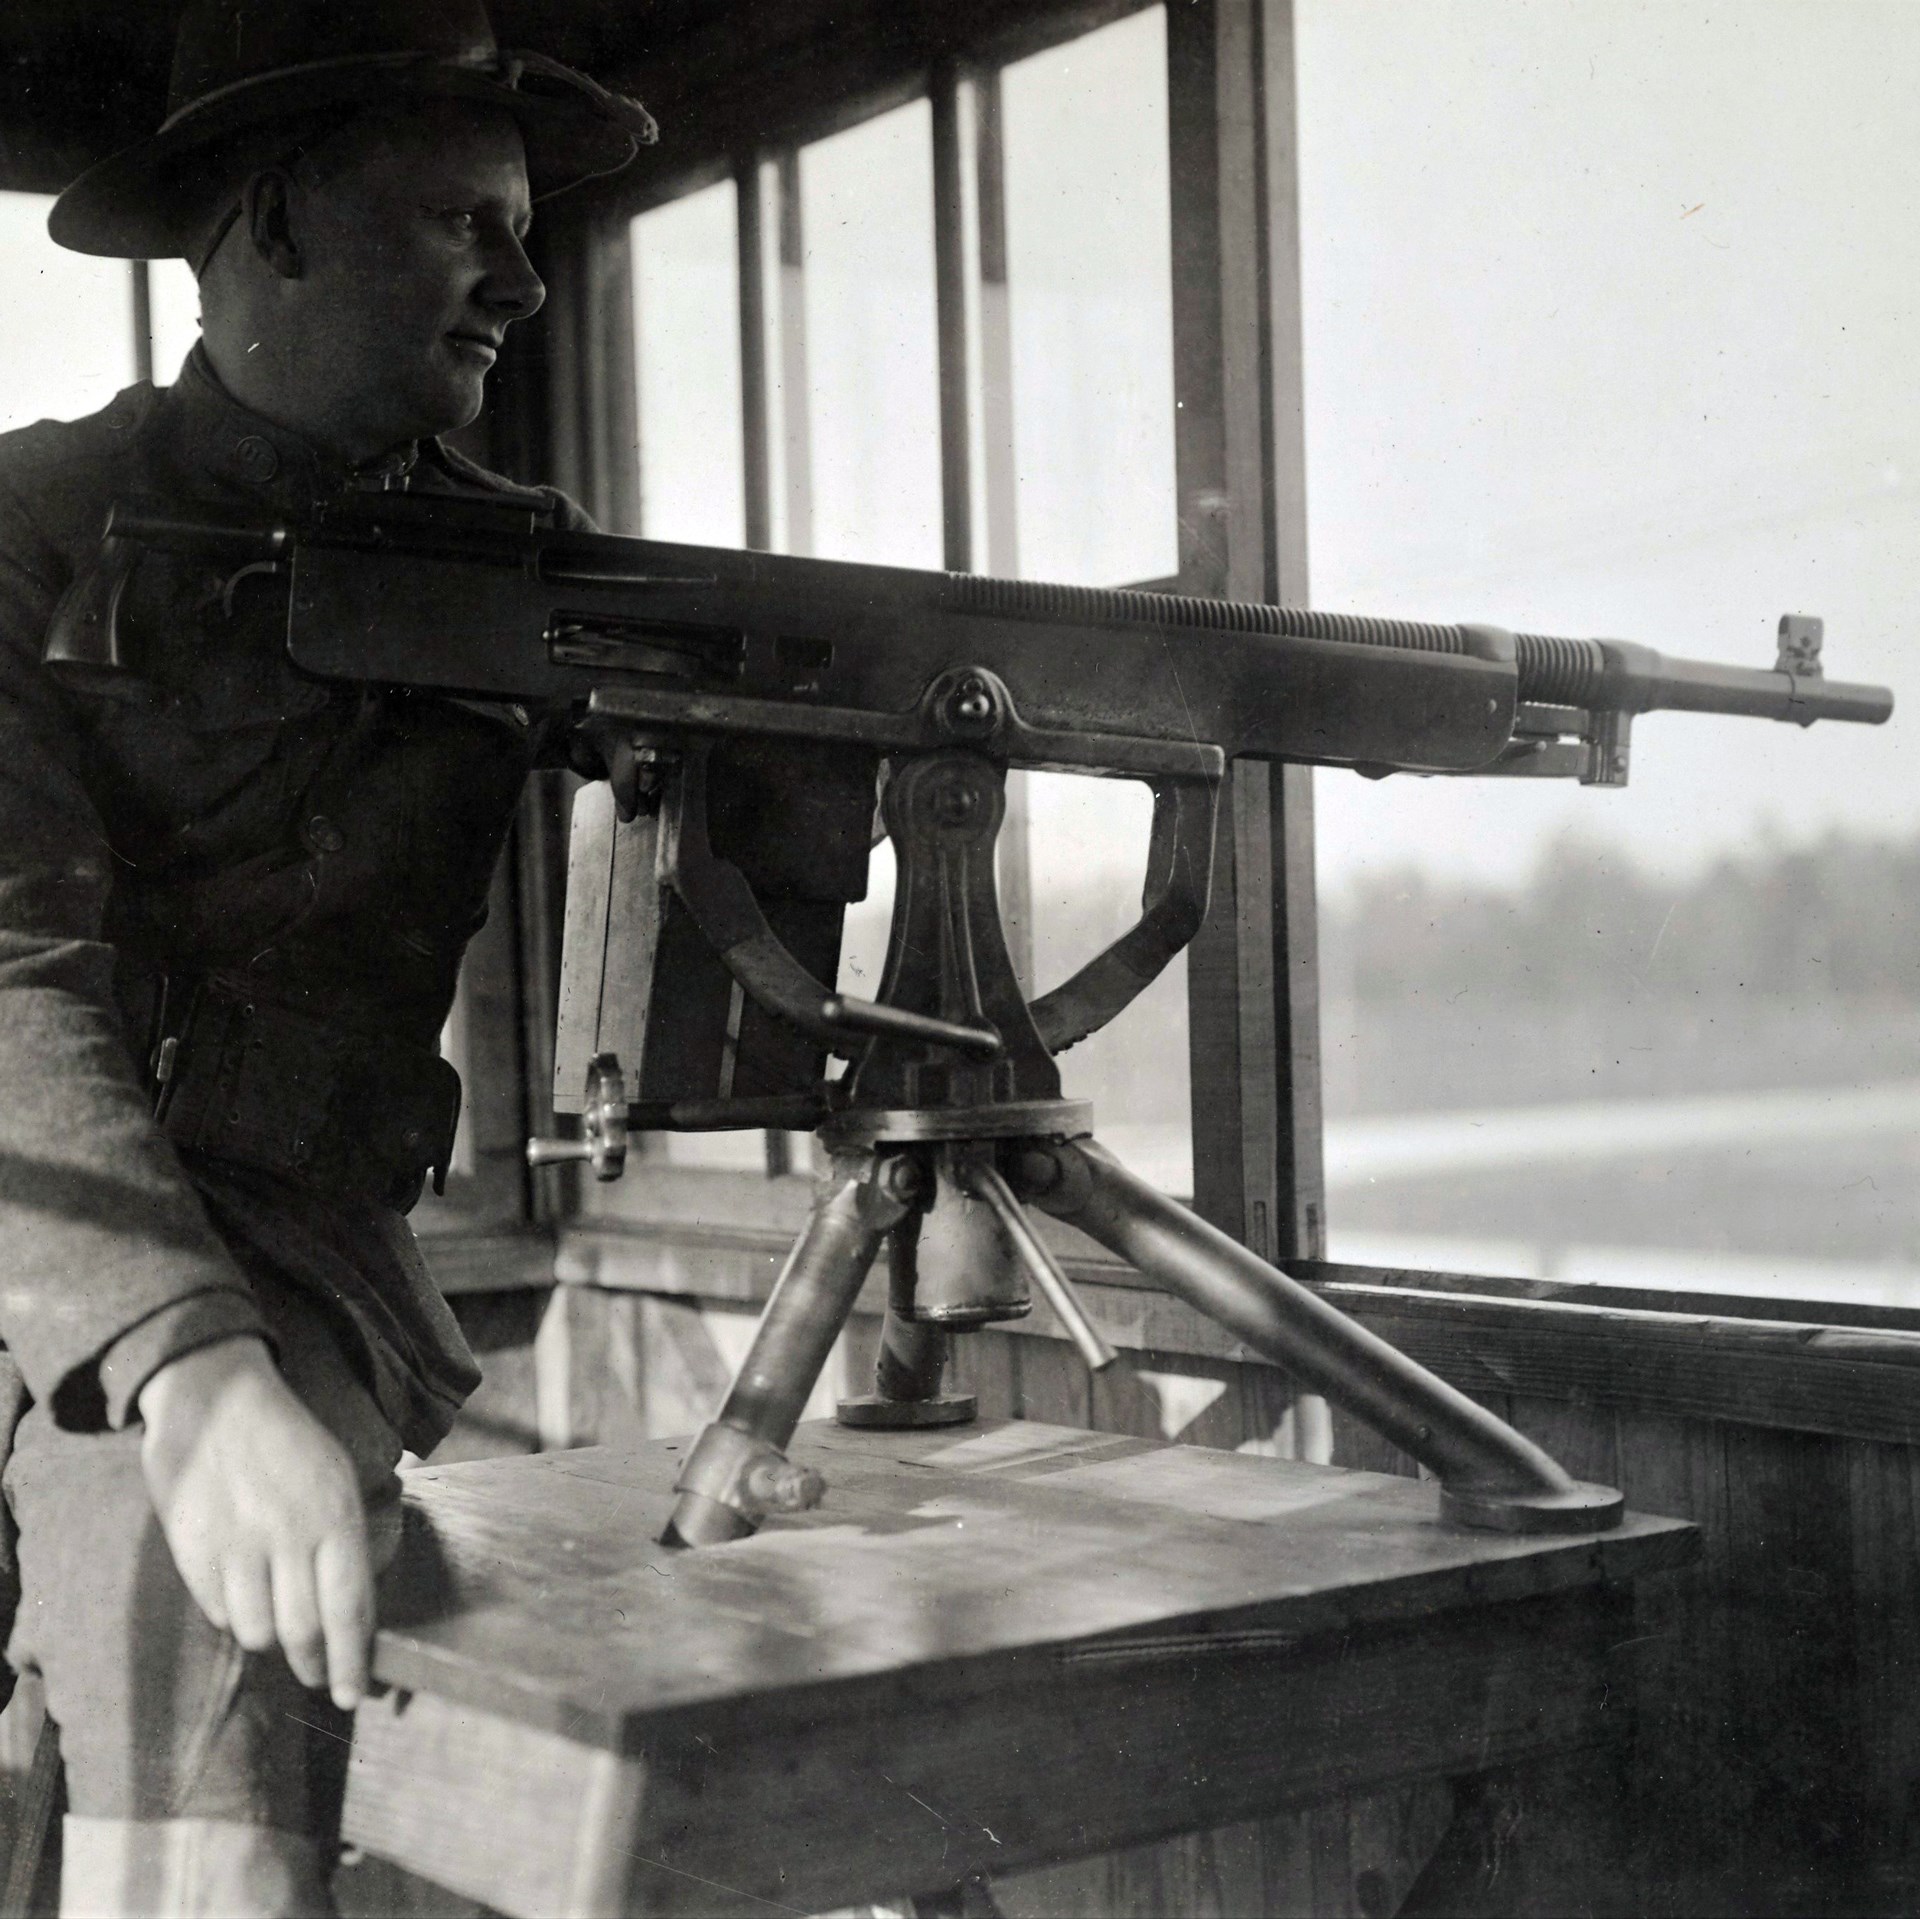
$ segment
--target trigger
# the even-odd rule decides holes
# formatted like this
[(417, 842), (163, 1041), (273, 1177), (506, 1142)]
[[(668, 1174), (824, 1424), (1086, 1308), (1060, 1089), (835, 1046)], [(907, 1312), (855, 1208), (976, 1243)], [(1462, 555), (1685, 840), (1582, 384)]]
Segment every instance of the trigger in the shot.
[(274, 560), (253, 561), (237, 570), (225, 581), (220, 597), (222, 612), (230, 622), (234, 616), (234, 601), (241, 583), (250, 577), (259, 576), (273, 577), (286, 575), (286, 568), (282, 562)]

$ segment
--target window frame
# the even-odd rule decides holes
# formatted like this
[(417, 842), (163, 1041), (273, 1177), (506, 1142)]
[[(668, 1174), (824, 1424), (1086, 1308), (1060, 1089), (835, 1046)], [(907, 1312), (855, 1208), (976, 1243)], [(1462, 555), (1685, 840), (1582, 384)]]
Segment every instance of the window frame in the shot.
[[(889, 14), (887, 34), (823, 63), (810, 52), (803, 75), (782, 64), (783, 31), (758, 40), (739, 21), (692, 51), (690, 81), (669, 48), (650, 67), (684, 90), (655, 98), (676, 139), (670, 165), (643, 165), (632, 182), (589, 198), (550, 239), (561, 278), (549, 286), (549, 413), (553, 475), (604, 516), (634, 524), (638, 484), (631, 332), (629, 221), (641, 213), (730, 178), (737, 191), (748, 544), (765, 543), (791, 501), (777, 501), (772, 351), (797, 349), (798, 148), (923, 96), (931, 101), (944, 563), (962, 571), (1007, 554), (1011, 470), (994, 437), (1004, 415), (1008, 344), (969, 281), (1004, 280), (1004, 160), (999, 148), (998, 68), (1146, 9), (1154, 0), (1044, 6), (981, 0), (968, 9), (908, 8)], [(1290, 10), (1287, 0), (1200, 0), (1168, 8), (1179, 574), (1159, 586), (1255, 599), (1306, 595)], [(1304, 768), (1235, 767), (1207, 925), (1189, 953), (1189, 1019), (1197, 1209), (1267, 1257), (1314, 1256), (1324, 1249), (1310, 775)], [(1016, 908), (1025, 877), (1017, 851), (1006, 876)], [(653, 1185), (677, 1170), (645, 1162), (633, 1172)], [(776, 232), (785, 259), (776, 285), (766, 270)], [(769, 1145), (768, 1172), (785, 1172), (784, 1139)], [(695, 1177), (754, 1182), (747, 1171)]]

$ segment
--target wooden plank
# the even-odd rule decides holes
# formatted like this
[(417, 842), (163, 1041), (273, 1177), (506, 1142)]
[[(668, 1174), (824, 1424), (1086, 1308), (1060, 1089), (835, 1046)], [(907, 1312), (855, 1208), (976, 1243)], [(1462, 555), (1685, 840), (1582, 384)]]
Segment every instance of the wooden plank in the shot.
[(448, 1229), (437, 1219), (417, 1221), (416, 1231), (420, 1249), (436, 1285), (448, 1296), (505, 1293), (548, 1289), (554, 1282), (555, 1235), (549, 1229), (518, 1224)]
[(582, 379), (575, 403), (583, 412), (582, 437), (590, 458), (594, 482), (585, 502), (605, 530), (637, 535), (641, 531), (638, 376), (635, 355), (634, 280), (630, 222), (616, 212), (604, 210), (584, 224), (583, 297), (578, 323), (582, 329)]
[(1084, 1428), (1093, 1425), (1093, 1384), (1078, 1351), (1065, 1341), (1026, 1341), (1020, 1354), (1018, 1418)]
[(1727, 1592), (1731, 1530), (1723, 1427), (1623, 1411), (1615, 1420), (1616, 1480), (1632, 1507), (1687, 1518), (1701, 1528), (1701, 1560), (1692, 1568), (1636, 1583), (1634, 1631), (1622, 1654), (1638, 1708), (1635, 1737), (1636, 1805), (1635, 1881), (1645, 1891), (1672, 1878), (1683, 1860), (1723, 1854), (1738, 1825), (1730, 1825), (1729, 1760), (1729, 1671), (1735, 1628)]
[(1831, 1439), (1730, 1427), (1726, 1435), (1730, 1559), (1727, 1585), (1733, 1612), (1729, 1764), (1746, 1776), (1751, 1846), (1808, 1858), (1842, 1845), (1860, 1828), (1865, 1761), (1857, 1696), (1853, 1612), (1853, 1562), (1845, 1449)]
[(1886, 1910), (1911, 1909), (1920, 1901), (1920, 1712), (1920, 1457), (1911, 1449), (1857, 1443), (1847, 1448), (1855, 1607), (1855, 1641), (1867, 1825), (1861, 1865), (1878, 1903)]
[[(1291, 1450), (1279, 1450), (1283, 1425), (1294, 1412), (1299, 1393), (1294, 1381), (1282, 1371), (1270, 1366), (1248, 1364), (1231, 1368), (1230, 1398), (1236, 1435), (1223, 1443), (1258, 1451), (1270, 1446), (1276, 1448), (1275, 1456), (1305, 1458), (1297, 1430), (1286, 1433)], [(1193, 1443), (1212, 1443), (1204, 1431), (1196, 1434)]]
[(771, 550), (773, 534), (773, 495), (770, 354), (770, 311), (767, 283), (767, 208), (762, 165), (757, 147), (734, 161), (739, 305), (745, 545), (756, 550)]
[[(1288, 0), (1206, 0), (1168, 13), (1176, 413), (1182, 591), (1255, 599), (1305, 592), (1304, 449), (1300, 420), (1299, 296), (1291, 19)], [(1187, 958), (1196, 1209), (1260, 1254), (1319, 1254), (1324, 1244), (1310, 777), (1298, 770), (1239, 766), (1230, 773), (1225, 828), (1216, 846), (1211, 911)]]
[(781, 551), (806, 555), (813, 550), (813, 483), (810, 421), (811, 396), (804, 288), (805, 253), (799, 153), (793, 145), (783, 145), (776, 154), (778, 295), (780, 430), (782, 489)]
[[(1336, 1281), (1312, 1288), (1450, 1381), (1479, 1397), (1513, 1390), (1523, 1396), (1905, 1444), (1920, 1444), (1920, 1331), (1612, 1306)], [(556, 1266), (561, 1278), (763, 1300), (786, 1247), (786, 1234), (804, 1221), (807, 1187), (800, 1179), (732, 1185), (727, 1174), (676, 1173), (676, 1178), (633, 1184), (631, 1220), (568, 1233), (562, 1241)], [(1105, 1335), (1120, 1349), (1264, 1363), (1222, 1329), (1114, 1262), (1083, 1258), (1071, 1238), (1048, 1231)], [(1010, 1335), (1027, 1341), (1058, 1338), (1057, 1324), (1042, 1304), (1028, 1320), (1009, 1324)]]
[[(770, 1900), (799, 1912), (898, 1891), (940, 1891), (968, 1872), (1005, 1870), (1358, 1792), (1392, 1781), (1541, 1758), (1611, 1737), (1612, 1717), (1598, 1659), (1619, 1608), (1599, 1589), (1461, 1611), (1276, 1653), (1271, 1649), (1159, 1666), (1148, 1686), (1138, 1670), (1031, 1655), (990, 1688), (944, 1689), (931, 1674), (881, 1712), (865, 1701), (844, 1710), (820, 1695), (749, 1702), (662, 1722), (641, 1759), (622, 1761), (425, 1694), (371, 1716), (349, 1783), (348, 1837), (515, 1913), (619, 1909), (622, 1900), (658, 1914), (752, 1912)], [(1320, 1886), (1336, 1875), (1352, 1900), (1353, 1863), (1345, 1811), (1331, 1826)], [(498, 1803), (501, 1777), (527, 1782), (500, 1825), (463, 1809)], [(607, 1903), (584, 1906), (582, 1885)]]
[[(1266, 484), (1261, 279), (1266, 239), (1260, 217), (1258, 28), (1254, 10), (1245, 0), (1200, 0), (1168, 11), (1167, 26), (1177, 491), (1182, 591), (1247, 599), (1267, 598), (1273, 584)], [(1282, 1228), (1279, 1177), (1290, 1091), (1282, 1080), (1293, 1054), (1275, 984), (1291, 972), (1288, 955), (1276, 956), (1275, 851), (1286, 835), (1268, 768), (1241, 764), (1229, 772), (1206, 921), (1186, 954), (1196, 1210), (1258, 1253), (1311, 1251)]]
[(956, 1341), (949, 1365), (949, 1377), (958, 1390), (975, 1393), (981, 1419), (995, 1420), (1019, 1417), (1021, 1405), (1020, 1357), (1025, 1347), (996, 1328), (985, 1328)]
[(971, 444), (971, 398), (979, 355), (969, 324), (967, 155), (963, 119), (971, 121), (972, 100), (959, 68), (948, 61), (935, 72), (930, 89), (940, 462), (944, 568), (958, 572), (975, 570)]
[(1350, 1884), (1346, 1908), (1357, 1919), (1380, 1919), (1381, 1915), (1397, 1913), (1451, 1825), (1455, 1815), (1456, 1795), (1451, 1781), (1423, 1780), (1402, 1788), (1357, 1797), (1346, 1803)]
[(674, 9), (600, 9), (583, 58), (597, 72), (633, 85), (654, 109), (667, 135), (647, 166), (593, 193), (596, 200), (632, 212), (674, 197), (723, 173), (729, 157), (759, 146), (819, 138), (924, 92), (934, 67), (953, 58), (995, 64), (1065, 40), (1146, 5), (1150, 0), (1070, 0), (1038, 8), (1029, 0), (894, 0), (852, 7), (829, 0), (738, 0), (731, 6), (698, 5)]
[(575, 1419), (574, 1397), (576, 1344), (573, 1323), (589, 1309), (589, 1303), (567, 1289), (557, 1289), (550, 1295), (533, 1342), (532, 1357), (534, 1423), (539, 1450), (559, 1450), (590, 1439), (596, 1435), (580, 1432)]
[[(530, 778), (509, 840), (507, 856), (512, 865), (527, 1111), (525, 1130), (529, 1136), (552, 1131), (553, 1046), (557, 1028), (562, 919), (566, 884), (566, 825), (572, 776), (543, 770)], [(561, 1166), (529, 1185), (529, 1217), (541, 1224), (574, 1212), (578, 1182), (572, 1169)]]
[(459, 1134), (444, 1199), (427, 1194), (413, 1216), (416, 1232), (459, 1224), (469, 1231), (491, 1225), (514, 1228), (527, 1217), (527, 1170), (524, 1154), (527, 1093), (518, 1038), (519, 988), (515, 973), (515, 914), (510, 875), (502, 864), (490, 883), (486, 921), (470, 942), (461, 963), (458, 992), (450, 1021), (448, 1056), (461, 1075), (463, 1091)]
[(1505, 1396), (1500, 1415), (1525, 1436), (1535, 1441), (1574, 1477), (1596, 1484), (1618, 1485), (1619, 1464), (1614, 1413), (1610, 1407), (1597, 1408), (1515, 1394)]
[(780, 1257), (807, 1219), (813, 1181), (800, 1175), (781, 1180), (742, 1179), (733, 1172), (652, 1164), (594, 1192), (593, 1223), (569, 1234), (564, 1244), (578, 1248), (581, 1259), (604, 1258), (611, 1264), (625, 1251), (643, 1255), (646, 1246), (688, 1235), (696, 1245), (703, 1234), (719, 1234), (730, 1243), (758, 1245), (770, 1256)]
[(1920, 1444), (1920, 1335), (1783, 1322), (1599, 1309), (1566, 1304), (1397, 1294), (1388, 1289), (1332, 1285), (1315, 1289), (1425, 1365), (1476, 1397), (1499, 1391), (1795, 1432)]
[(1523, 1914), (1578, 1914), (1583, 1919), (1632, 1919), (1649, 1910), (1685, 1912), (1727, 1910), (1721, 1907), (1650, 1907), (1636, 1903), (1634, 1889), (1620, 1867), (1627, 1848), (1621, 1827), (1625, 1798), (1621, 1744), (1553, 1755), (1523, 1767), (1496, 1768), (1459, 1783), (1459, 1809), (1455, 1822), (1398, 1910), (1404, 1919), (1514, 1919)]
[(1592, 1284), (1572, 1281), (1357, 1265), (1316, 1258), (1285, 1261), (1287, 1271), (1309, 1285), (1331, 1288), (1350, 1286), (1389, 1290), (1397, 1295), (1443, 1294), (1460, 1298), (1520, 1301), (1581, 1307), (1752, 1320), (1777, 1320), (1899, 1332), (1920, 1332), (1920, 1311), (1831, 1298), (1815, 1302), (1724, 1292), (1695, 1292), (1669, 1288)]
[(597, 1919), (624, 1905), (627, 1853), (644, 1794), (645, 1768), (638, 1762), (429, 1696), (389, 1692), (363, 1703), (356, 1717), (342, 1837), (495, 1910), (541, 1919)]
[[(1454, 1794), (1447, 1782), (1428, 1780), (1344, 1798), (1325, 1808), (1276, 1814), (1059, 1865), (994, 1878), (991, 1892), (1005, 1919), (1156, 1919), (1176, 1913), (1203, 1919), (1243, 1919), (1247, 1916), (1375, 1919), (1395, 1911), (1452, 1818)], [(1330, 1841), (1337, 1831), (1349, 1868), (1346, 1883), (1335, 1879)]]
[(1332, 1461), (1338, 1467), (1412, 1478), (1419, 1476), (1415, 1461), (1340, 1407), (1334, 1406), (1331, 1413), (1333, 1433)]
[(803, 1427), (794, 1455), (818, 1463), (830, 1483), (826, 1504), (718, 1553), (672, 1554), (654, 1544), (669, 1509), (680, 1443), (569, 1452), (409, 1475), (408, 1502), (425, 1522), (397, 1588), (410, 1619), (381, 1633), (379, 1675), (617, 1746), (660, 1712), (750, 1690), (763, 1700), (784, 1686), (884, 1682), (892, 1672), (1103, 1635), (1257, 1627), (1263, 1636), (1326, 1633), (1484, 1599), (1490, 1603), (1647, 1570), (1689, 1550), (1685, 1527), (1642, 1519), (1593, 1538), (1523, 1539), (1440, 1526), (1429, 1488), (1407, 1482), (1018, 1421), (931, 1434), (857, 1434), (824, 1421)]
[[(1283, 1269), (1349, 1311), (1397, 1311), (1449, 1325), (1464, 1317), (1476, 1325), (1581, 1325), (1592, 1312), (1625, 1314), (1628, 1327), (1644, 1316), (1731, 1325), (1735, 1339), (1759, 1338), (1758, 1327), (1776, 1322), (1787, 1345), (1807, 1345), (1810, 1333), (1883, 1332), (1893, 1336), (1883, 1344), (1824, 1338), (1821, 1350), (1890, 1358), (1913, 1354), (1920, 1336), (1920, 1313), (1833, 1301), (1801, 1302), (1343, 1265), (1324, 1261), (1288, 1259)], [(610, 1212), (589, 1231), (664, 1236), (714, 1229), (790, 1234), (806, 1215), (805, 1180), (766, 1195), (733, 1183), (732, 1175), (663, 1165), (597, 1195)], [(1155, 1313), (1151, 1339), (1158, 1349), (1232, 1356), (1205, 1318), (1147, 1285), (1137, 1274), (1058, 1220), (1039, 1218), (1042, 1235), (1084, 1284), (1128, 1286), (1141, 1294), (1137, 1310)], [(741, 1206), (728, 1213), (729, 1194), (740, 1194)]]

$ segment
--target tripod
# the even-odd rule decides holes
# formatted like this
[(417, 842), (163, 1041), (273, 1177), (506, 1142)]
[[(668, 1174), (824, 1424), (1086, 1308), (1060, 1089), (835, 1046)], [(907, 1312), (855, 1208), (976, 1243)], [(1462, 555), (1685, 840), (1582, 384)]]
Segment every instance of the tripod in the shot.
[[(1574, 1480), (1537, 1446), (1372, 1333), (1127, 1170), (1094, 1139), (1090, 1105), (1064, 1098), (1053, 1053), (1111, 1017), (1193, 933), (1204, 907), (1218, 781), (1158, 781), (1146, 910), (1138, 927), (1057, 991), (1029, 1006), (1013, 972), (1000, 915), (993, 854), (1004, 811), (1004, 767), (964, 747), (945, 747), (900, 761), (882, 805), (899, 868), (887, 959), (877, 1003), (814, 998), (812, 1022), (868, 1036), (819, 1135), (831, 1165), (723, 1404), (687, 1456), (664, 1541), (693, 1547), (745, 1537), (769, 1514), (817, 1505), (825, 1484), (782, 1452), (882, 1245), (891, 1245), (891, 1284), (873, 1393), (840, 1404), (844, 1424), (904, 1428), (971, 1420), (973, 1399), (942, 1389), (950, 1333), (1027, 1314), (1037, 1286), (1093, 1369), (1116, 1360), (1026, 1211), (1029, 1204), (1067, 1221), (1434, 1471), (1445, 1520), (1517, 1532), (1601, 1530), (1619, 1522), (1620, 1494)], [(682, 800), (678, 885), (700, 918), (700, 810)]]

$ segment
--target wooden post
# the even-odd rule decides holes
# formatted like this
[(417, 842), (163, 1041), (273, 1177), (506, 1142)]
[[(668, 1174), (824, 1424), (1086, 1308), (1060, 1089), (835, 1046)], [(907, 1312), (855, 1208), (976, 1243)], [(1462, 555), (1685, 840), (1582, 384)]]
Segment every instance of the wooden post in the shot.
[(771, 436), (766, 206), (762, 164), (756, 154), (735, 168), (741, 374), (745, 543), (751, 550), (773, 549), (773, 469)]
[(948, 63), (934, 74), (931, 101), (943, 546), (943, 566), (951, 572), (975, 569), (973, 517), (972, 398), (978, 355), (969, 313), (967, 184), (962, 128), (970, 91), (956, 67)]
[(778, 320), (780, 340), (780, 379), (785, 523), (782, 551), (807, 555), (813, 550), (813, 526), (810, 427), (810, 389), (805, 322), (803, 207), (798, 149), (788, 147), (778, 155)]
[(147, 260), (135, 260), (128, 263), (131, 301), (131, 317), (136, 381), (151, 383), (154, 377), (154, 357), (151, 267)]
[[(1177, 457), (1182, 591), (1302, 604), (1306, 591), (1292, 0), (1169, 0), (1168, 35)], [(1207, 1217), (1264, 1257), (1318, 1256), (1324, 1245), (1311, 785), (1306, 768), (1236, 767), (1216, 863), (1212, 912), (1188, 959), (1196, 1206)]]
[[(997, 70), (969, 71), (950, 61), (936, 71), (931, 92), (944, 566), (953, 571), (1017, 572), (1012, 434), (1012, 384), (1003, 151)], [(1016, 770), (1007, 776), (1005, 816), (997, 848), (997, 873), (1010, 955), (1022, 984), (1033, 984), (1032, 894), (1027, 774)]]

